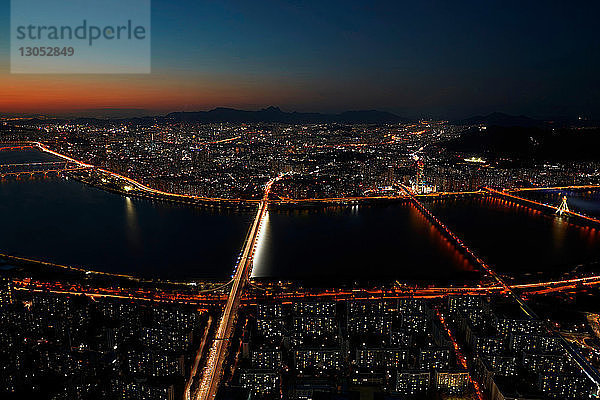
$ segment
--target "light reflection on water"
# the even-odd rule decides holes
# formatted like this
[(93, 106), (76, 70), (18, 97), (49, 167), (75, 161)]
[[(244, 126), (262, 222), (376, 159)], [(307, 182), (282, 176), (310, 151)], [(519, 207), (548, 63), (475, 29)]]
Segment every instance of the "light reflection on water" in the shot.
[(139, 223), (134, 203), (128, 195), (125, 199), (125, 215), (127, 235), (128, 241), (132, 248), (138, 252), (143, 250), (142, 246)]
[(95, 270), (126, 273), (182, 279), (194, 278), (215, 279), (226, 279), (234, 268), (236, 258), (254, 213), (250, 211), (220, 210), (202, 209), (167, 203), (125, 197), (88, 186), (73, 180), (44, 179), (40, 180), (7, 180), (0, 182), (0, 218), (2, 225), (0, 232), (0, 252), (67, 265), (80, 266)]
[(488, 197), (470, 199), (450, 200), (442, 202), (433, 202), (431, 206), (432, 211), (443, 220), (493, 266), (499, 271), (518, 273), (556, 271), (569, 271), (579, 264), (592, 264), (600, 261), (600, 238), (598, 229), (577, 225), (567, 218), (545, 213), (506, 200)]
[(264, 270), (265, 244), (270, 241), (271, 237), (271, 232), (269, 220), (271, 212), (267, 211), (263, 220), (257, 239), (252, 268), (252, 272), (251, 277), (255, 277), (268, 276), (269, 272)]
[(374, 205), (323, 207), (289, 210), (271, 209), (269, 216), (268, 230), (260, 247), (260, 254), (255, 261), (254, 276), (284, 279), (299, 279), (309, 283), (325, 284), (335, 282), (391, 280), (426, 281), (477, 279), (479, 275), (465, 258), (410, 204), (395, 204), (391, 205)]

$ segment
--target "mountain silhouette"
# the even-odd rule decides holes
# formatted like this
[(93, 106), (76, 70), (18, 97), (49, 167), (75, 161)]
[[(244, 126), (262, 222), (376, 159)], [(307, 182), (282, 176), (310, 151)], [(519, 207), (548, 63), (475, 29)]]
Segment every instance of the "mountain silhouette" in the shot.
[(288, 123), (294, 124), (301, 123), (392, 123), (407, 122), (408, 120), (397, 115), (388, 112), (373, 110), (348, 111), (337, 114), (309, 113), (295, 112), (284, 112), (279, 107), (272, 106), (256, 111), (241, 110), (230, 108), (220, 107), (209, 111), (187, 112), (172, 112), (165, 117), (170, 120), (181, 121), (187, 121), (211, 123), (216, 122), (230, 122), (234, 123), (251, 122)]

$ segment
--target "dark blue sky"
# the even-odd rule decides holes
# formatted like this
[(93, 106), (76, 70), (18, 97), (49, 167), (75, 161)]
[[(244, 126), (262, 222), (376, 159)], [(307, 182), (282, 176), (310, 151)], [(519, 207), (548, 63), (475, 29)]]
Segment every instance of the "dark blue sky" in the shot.
[[(412, 117), (421, 116), (458, 117), (495, 111), (529, 114), (534, 116), (577, 115), (600, 116), (600, 49), (598, 23), (600, 1), (410, 1), (302, 1), (196, 1), (152, 0), (152, 74), (135, 76), (21, 76), (8, 74), (8, 1), (1, 0), (0, 83), (8, 83), (0, 93), (5, 98), (0, 105), (8, 111), (56, 111), (83, 108), (141, 108), (154, 111), (203, 109), (221, 106), (253, 108), (276, 104), (286, 110), (311, 111), (334, 111), (377, 108)], [(41, 85), (45, 99), (54, 94), (61, 99), (60, 107), (52, 106), (45, 110), (43, 100), (28, 108), (22, 99), (36, 85)], [(114, 88), (114, 101), (99, 89), (91, 101), (84, 93), (105, 87)], [(20, 101), (10, 102), (11, 95)]]

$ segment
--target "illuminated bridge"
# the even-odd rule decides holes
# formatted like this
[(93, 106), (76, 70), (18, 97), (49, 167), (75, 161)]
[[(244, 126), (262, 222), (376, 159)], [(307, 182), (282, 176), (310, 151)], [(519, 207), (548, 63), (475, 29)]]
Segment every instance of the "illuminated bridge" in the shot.
[[(85, 165), (75, 160), (62, 157), (61, 161), (44, 161), (0, 164), (0, 178), (19, 177), (47, 176), (52, 174), (57, 175), (63, 172), (80, 170), (86, 168), (90, 168), (90, 165)], [(0, 152), (28, 151), (35, 150), (43, 150), (40, 143), (29, 142), (25, 143), (16, 142), (12, 143), (6, 143), (0, 144)]]
[[(45, 176), (52, 174), (59, 174), (63, 172), (80, 170), (85, 168), (79, 164), (71, 161), (66, 160), (64, 161), (54, 161), (34, 162), (16, 163), (0, 164), (0, 178), (17, 177), (40, 175)], [(26, 149), (32, 146), (26, 146), (24, 147), (2, 147), (1, 149), (11, 149), (8, 151), (14, 151), (14, 149)]]
[[(572, 210), (569, 210), (566, 204), (566, 198), (563, 198), (563, 202), (559, 205), (555, 206), (524, 198), (508, 192), (496, 190), (485, 186), (484, 190), (494, 196), (511, 202), (554, 214), (566, 215), (574, 219), (572, 220), (584, 226), (593, 226), (600, 229), (600, 220)], [(543, 190), (554, 189), (556, 188), (540, 188), (536, 190)]]
[(7, 142), (0, 144), (0, 152), (5, 151), (9, 152), (18, 151), (28, 151), (35, 150), (39, 148), (36, 144), (28, 143), (21, 143), (17, 142), (11, 143), (5, 143)]
[(251, 273), (254, 255), (258, 236), (266, 216), (269, 203), (269, 196), (273, 183), (280, 179), (281, 175), (272, 179), (266, 184), (263, 198), (260, 203), (255, 217), (246, 238), (234, 275), (231, 289), (218, 326), (209, 354), (195, 399), (206, 400), (215, 398), (219, 388), (224, 368), (224, 362), (230, 346), (230, 342), (237, 316), (238, 310), (245, 286), (249, 279)]

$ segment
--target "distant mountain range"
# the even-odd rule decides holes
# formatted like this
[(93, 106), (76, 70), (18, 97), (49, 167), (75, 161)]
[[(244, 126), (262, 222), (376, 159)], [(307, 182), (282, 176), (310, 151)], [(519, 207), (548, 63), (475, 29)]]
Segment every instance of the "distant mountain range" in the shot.
[(349, 111), (338, 114), (306, 113), (296, 112), (284, 112), (278, 107), (271, 106), (257, 111), (252, 111), (240, 110), (229, 108), (216, 108), (210, 111), (188, 112), (176, 112), (168, 114), (166, 118), (171, 120), (182, 121), (204, 122), (208, 123), (221, 122), (231, 122), (235, 123), (250, 122), (288, 123), (292, 124), (305, 123), (390, 123), (408, 122), (408, 120), (392, 113), (374, 110)]
[[(32, 116), (30, 120), (36, 123), (54, 121), (58, 122), (69, 121), (84, 123), (94, 123), (101, 124), (109, 122), (129, 121), (139, 123), (152, 123), (164, 121), (170, 121), (210, 123), (228, 122), (235, 123), (287, 123), (291, 124), (312, 123), (340, 123), (353, 124), (357, 123), (372, 124), (397, 123), (410, 122), (410, 120), (389, 112), (374, 110), (368, 110), (348, 111), (337, 114), (290, 112), (284, 112), (278, 107), (273, 106), (255, 111), (243, 110), (221, 107), (208, 111), (186, 112), (173, 112), (163, 116), (136, 116), (130, 114), (137, 114), (140, 110), (131, 110), (131, 113), (126, 110), (108, 109), (93, 113), (99, 117), (54, 117)], [(0, 113), (0, 117), (10, 117), (10, 115)], [(120, 111), (122, 112), (119, 118), (114, 116)], [(26, 118), (26, 115), (19, 115), (20, 118)]]

